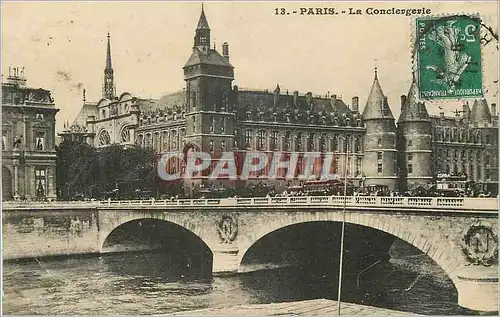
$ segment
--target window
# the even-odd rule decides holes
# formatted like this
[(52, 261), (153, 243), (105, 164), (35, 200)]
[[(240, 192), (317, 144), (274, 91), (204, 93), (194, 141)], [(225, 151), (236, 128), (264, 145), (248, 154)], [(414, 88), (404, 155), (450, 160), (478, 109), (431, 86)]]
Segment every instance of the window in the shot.
[(264, 149), (265, 145), (266, 132), (264, 130), (260, 130), (258, 133), (258, 150), (260, 150)]
[(300, 131), (297, 135), (297, 138), (296, 151), (302, 151), (302, 134)]
[(152, 145), (152, 137), (151, 133), (147, 133), (146, 136), (146, 147), (148, 148), (152, 147), (153, 143)]
[(163, 148), (162, 146), (163, 151), (167, 151), (169, 150), (169, 146), (168, 131), (163, 131), (162, 134), (162, 140)]
[(308, 139), (307, 150), (310, 151), (315, 151), (315, 135), (314, 133), (310, 133)]
[(212, 117), (210, 121), (211, 121), (210, 126), (210, 133), (214, 133), (215, 131), (215, 118)]
[(377, 166), (377, 171), (378, 173), (382, 173), (382, 163), (378, 163)]
[(106, 118), (106, 111), (104, 108), (102, 111), (102, 117), (103, 119)]
[(35, 169), (35, 181), (36, 197), (40, 198), (46, 196), (46, 173), (45, 168), (37, 167)]
[(407, 167), (407, 170), (408, 174), (412, 174), (413, 170), (412, 165), (412, 163), (409, 163)]
[(378, 161), (382, 160), (383, 156), (383, 152), (377, 152), (377, 160), (380, 160)]
[(291, 133), (290, 131), (286, 131), (284, 141), (284, 145), (283, 150), (288, 151), (290, 150), (290, 141)]
[(362, 152), (361, 151), (361, 138), (360, 136), (356, 136), (355, 141), (355, 151), (358, 153)]
[(124, 127), (121, 132), (121, 141), (122, 143), (129, 142), (130, 140), (130, 128), (128, 127)]
[(221, 129), (221, 133), (224, 134), (225, 132), (226, 122), (226, 118), (223, 118), (222, 121)]
[(356, 176), (361, 172), (362, 168), (362, 158), (357, 158), (356, 163)]
[(36, 115), (36, 119), (39, 120), (43, 120), (44, 119), (44, 115), (41, 113), (37, 113)]
[(277, 149), (278, 139), (278, 131), (274, 131), (271, 133), (270, 146), (270, 150), (275, 150)]
[(412, 153), (408, 153), (407, 155), (407, 159), (409, 162), (412, 161)]
[(250, 130), (246, 130), (245, 133), (245, 146), (248, 150), (249, 149), (252, 147), (252, 131)]
[(2, 150), (6, 150), (7, 146), (7, 137), (5, 136), (5, 132), (3, 132), (2, 137)]
[(225, 150), (225, 141), (221, 141), (221, 152), (224, 152)]
[(99, 135), (99, 145), (101, 146), (110, 144), (111, 141), (109, 133), (105, 130), (103, 130)]
[(197, 104), (197, 102), (196, 91), (193, 91), (192, 94), (192, 107), (195, 108), (196, 108)]
[(327, 138), (326, 134), (322, 134), (320, 140), (320, 152), (326, 152), (326, 138)]
[(332, 144), (332, 150), (333, 152), (337, 152), (338, 150), (338, 135), (335, 134), (333, 137)]
[(381, 140), (382, 141), (380, 137), (377, 141), (377, 145), (380, 146), (381, 146), (381, 142), (382, 144)]
[(409, 140), (408, 143), (408, 147), (411, 147), (412, 145), (412, 140)]
[(212, 152), (214, 151), (214, 141), (210, 140), (209, 143), (209, 151)]

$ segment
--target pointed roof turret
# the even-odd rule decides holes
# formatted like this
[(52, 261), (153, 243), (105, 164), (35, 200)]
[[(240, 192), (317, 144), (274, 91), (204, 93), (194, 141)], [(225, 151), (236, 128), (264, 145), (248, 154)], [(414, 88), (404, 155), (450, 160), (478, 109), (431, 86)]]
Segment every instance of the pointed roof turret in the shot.
[(210, 29), (206, 16), (205, 17), (204, 6), (202, 2), (202, 8), (200, 16), (197, 27), (198, 30), (203, 29)]
[(402, 104), (401, 113), (398, 122), (420, 121), (425, 120), (430, 120), (429, 115), (425, 107), (425, 103), (417, 101), (416, 94), (417, 89), (415, 80), (413, 80), (408, 93)]
[(481, 99), (479, 100), (475, 100), (472, 107), (470, 119), (473, 122), (478, 123), (491, 122), (491, 115), (490, 110), (487, 103), (485, 99)]
[(111, 49), (110, 40), (110, 34), (108, 31), (107, 38), (107, 44), (106, 61), (106, 65), (105, 70), (110, 71), (108, 70), (112, 70)]
[(378, 72), (376, 66), (375, 69), (374, 81), (363, 112), (363, 120), (376, 119), (393, 119), (393, 115), (387, 102), (387, 98), (384, 94), (378, 80)]

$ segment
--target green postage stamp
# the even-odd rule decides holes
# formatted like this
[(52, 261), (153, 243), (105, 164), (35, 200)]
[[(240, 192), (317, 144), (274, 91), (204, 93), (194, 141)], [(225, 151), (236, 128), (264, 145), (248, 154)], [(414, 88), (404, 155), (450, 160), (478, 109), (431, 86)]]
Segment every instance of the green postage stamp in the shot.
[(414, 59), (419, 90), (419, 99), (424, 100), (457, 99), (483, 97), (482, 59), (480, 33), (481, 22), (479, 17), (464, 15), (455, 15), (442, 17), (419, 17), (415, 19), (416, 38), (415, 36), (416, 54)]

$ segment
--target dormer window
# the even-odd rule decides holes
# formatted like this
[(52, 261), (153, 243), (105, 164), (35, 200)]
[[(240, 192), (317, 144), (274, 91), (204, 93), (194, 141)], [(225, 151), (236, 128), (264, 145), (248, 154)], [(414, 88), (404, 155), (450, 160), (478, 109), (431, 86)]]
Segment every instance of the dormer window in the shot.
[(36, 115), (36, 119), (39, 120), (43, 120), (44, 118), (43, 114), (41, 113), (37, 113)]

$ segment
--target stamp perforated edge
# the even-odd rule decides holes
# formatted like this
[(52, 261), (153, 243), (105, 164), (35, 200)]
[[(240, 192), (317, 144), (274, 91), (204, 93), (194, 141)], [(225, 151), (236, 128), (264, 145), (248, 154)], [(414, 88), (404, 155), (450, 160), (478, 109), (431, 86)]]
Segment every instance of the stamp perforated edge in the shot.
[(418, 71), (418, 61), (417, 57), (418, 45), (416, 42), (418, 40), (416, 24), (417, 19), (435, 19), (459, 16), (466, 16), (466, 17), (479, 19), (481, 28), (480, 29), (480, 33), (482, 31), (484, 18), (479, 12), (471, 13), (459, 12), (461, 13), (446, 13), (426, 15), (415, 15), (410, 18), (410, 47), (411, 69), (412, 78), (415, 82), (416, 89), (413, 91), (415, 100), (419, 102), (434, 103), (453, 103), (466, 100), (468, 101), (486, 98), (485, 94), (484, 69), (484, 53), (481, 41), (480, 42), (481, 66), (481, 86), (483, 94), (482, 97), (462, 97), (440, 98), (430, 98), (424, 99), (420, 98), (420, 91)]

